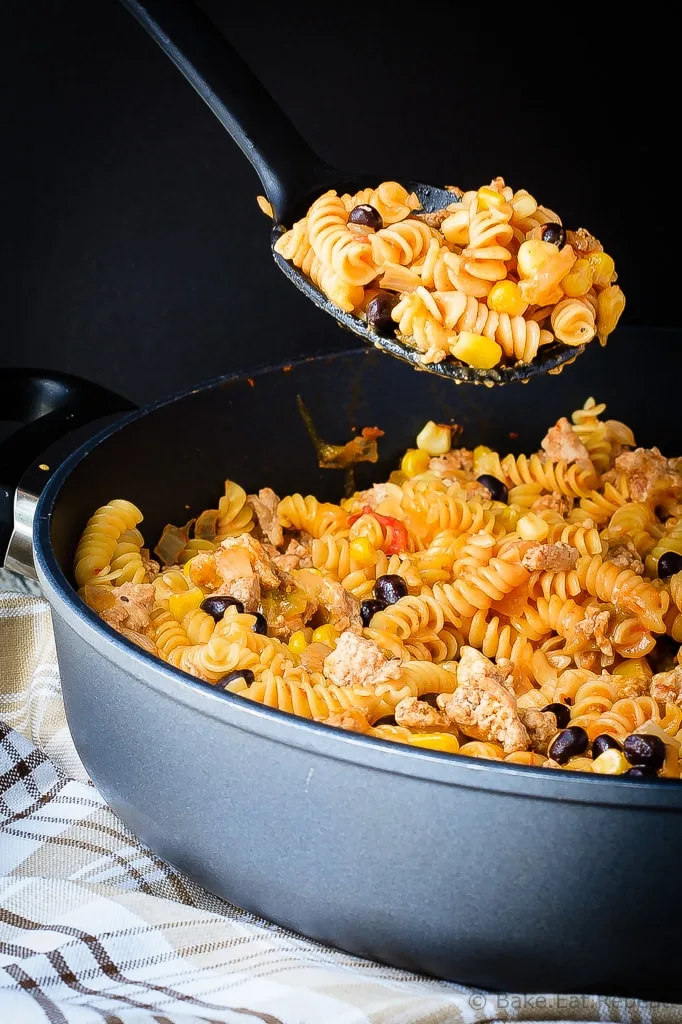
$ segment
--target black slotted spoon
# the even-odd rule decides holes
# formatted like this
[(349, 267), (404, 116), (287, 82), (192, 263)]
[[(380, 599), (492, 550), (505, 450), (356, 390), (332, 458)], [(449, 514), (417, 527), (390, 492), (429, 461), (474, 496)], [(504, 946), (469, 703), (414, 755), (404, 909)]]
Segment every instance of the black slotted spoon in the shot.
[[(363, 320), (338, 308), (297, 268), (273, 249), (282, 232), (305, 214), (313, 201), (328, 189), (352, 193), (377, 184), (376, 175), (349, 173), (329, 165), (318, 157), (255, 75), (203, 11), (191, 0), (120, 0), (192, 85), (248, 159), (258, 175), (275, 217), (270, 247), (277, 266), (308, 299), (365, 342), (424, 371), (461, 383), (465, 382), (490, 386), (526, 381), (543, 373), (558, 373), (585, 351), (585, 346), (571, 346), (555, 341), (541, 348), (532, 363), (479, 370), (450, 358), (428, 365), (421, 362), (419, 351), (399, 338), (381, 336)], [(450, 190), (404, 179), (400, 183), (419, 198), (424, 213), (436, 212), (457, 200)]]

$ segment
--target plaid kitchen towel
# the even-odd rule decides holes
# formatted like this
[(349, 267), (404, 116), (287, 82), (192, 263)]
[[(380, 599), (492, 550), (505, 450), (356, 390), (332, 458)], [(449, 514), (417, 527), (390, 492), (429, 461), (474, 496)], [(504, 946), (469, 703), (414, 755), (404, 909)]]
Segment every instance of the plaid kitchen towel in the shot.
[(239, 1024), (447, 1024), (511, 1019), (534, 1020), (622, 1021), (626, 1024), (671, 1024), (682, 1020), (682, 1006), (603, 997), (492, 995), (382, 966), (311, 942), (246, 913), (203, 890), (152, 853), (123, 826), (88, 779), (72, 743), (65, 720), (48, 605), (39, 595), (0, 591), (0, 1024), (92, 1024), (194, 1024), (200, 1022)]

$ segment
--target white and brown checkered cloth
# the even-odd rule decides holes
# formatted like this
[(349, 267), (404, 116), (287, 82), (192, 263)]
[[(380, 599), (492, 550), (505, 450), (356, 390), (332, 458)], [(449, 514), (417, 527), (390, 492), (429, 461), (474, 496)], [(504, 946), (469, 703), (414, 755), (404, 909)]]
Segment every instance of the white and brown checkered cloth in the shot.
[(512, 1019), (522, 1021), (622, 1021), (626, 1024), (665, 1024), (682, 1021), (682, 1006), (605, 997), (492, 995), (395, 970), (318, 945), (241, 911), (206, 892), (157, 857), (125, 828), (89, 781), (71, 740), (64, 715), (48, 605), (39, 594), (0, 591), (0, 1024), (148, 1024), (181, 1024), (260, 1021), (269, 1024), (438, 1024)]

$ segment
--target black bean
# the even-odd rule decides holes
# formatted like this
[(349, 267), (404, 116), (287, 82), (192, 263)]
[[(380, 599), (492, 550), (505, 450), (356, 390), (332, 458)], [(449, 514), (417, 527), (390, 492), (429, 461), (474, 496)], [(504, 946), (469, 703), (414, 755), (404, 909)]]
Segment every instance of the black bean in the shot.
[(377, 578), (374, 589), (375, 597), (381, 601), (386, 605), (390, 605), (394, 604), (408, 593), (407, 585), (402, 577), (396, 574), (387, 574)]
[(654, 673), (657, 673), (670, 670), (677, 664), (677, 655), (681, 645), (675, 641), (670, 637), (664, 634), (656, 637), (656, 645), (648, 656), (648, 661)]
[(565, 704), (556, 702), (558, 703), (551, 703), (540, 709), (544, 712), (552, 712), (555, 716), (558, 728), (562, 729), (569, 725), (570, 717), (570, 710)]
[(658, 736), (645, 734), (631, 734), (624, 739), (623, 746), (623, 751), (628, 761), (633, 765), (640, 767), (644, 766), (653, 768), (656, 772), (662, 767), (666, 756), (666, 745)]
[(268, 630), (267, 621), (264, 615), (259, 612), (254, 612), (253, 615), (256, 620), (252, 626), (253, 632), (264, 635), (267, 635)]
[(242, 678), (247, 685), (251, 685), (254, 681), (254, 673), (249, 669), (239, 669), (231, 672), (220, 680), (218, 684), (218, 688), (225, 690), (228, 684)]
[(595, 759), (607, 750), (610, 749), (622, 750), (621, 744), (614, 738), (608, 734), (604, 733), (597, 736), (592, 743), (592, 753), (593, 759)]
[(432, 693), (426, 693), (419, 696), (417, 700), (424, 702), (428, 704), (432, 707), (438, 709), (437, 699), (440, 693), (434, 692)]
[(369, 204), (360, 204), (351, 209), (348, 219), (348, 223), (362, 226), (370, 228), (375, 231), (381, 230), (384, 226), (382, 217), (378, 210), (373, 206)]
[(381, 600), (369, 599), (362, 602), (360, 606), (360, 611), (362, 623), (365, 627), (369, 626), (372, 617), (378, 612), (384, 610), (386, 603)]
[(649, 766), (634, 766), (623, 773), (623, 777), (644, 777), (649, 778), (657, 776), (657, 771)]
[(374, 329), (378, 335), (388, 337), (393, 336), (397, 325), (390, 314), (398, 301), (398, 296), (385, 291), (379, 293), (371, 299), (367, 307), (366, 316), (368, 325)]
[(386, 715), (379, 719), (372, 724), (375, 729), (377, 726), (386, 725), (395, 726), (397, 725), (396, 720), (394, 715)]
[(548, 747), (548, 756), (559, 764), (564, 764), (572, 758), (585, 752), (589, 743), (588, 735), (582, 727), (576, 726), (570, 726), (557, 734)]
[(220, 621), (228, 607), (235, 607), (240, 614), (244, 612), (244, 607), (242, 603), (236, 599), (227, 595), (217, 595), (208, 597), (201, 603), (200, 608), (212, 616), (216, 622)]
[(554, 223), (550, 223), (544, 226), (541, 237), (543, 241), (556, 245), (561, 249), (566, 243), (566, 231), (561, 225)]
[(476, 480), (487, 488), (493, 501), (507, 502), (508, 496), (508, 490), (505, 484), (497, 478), (489, 474), (482, 474)]
[(682, 570), (682, 555), (676, 552), (668, 551), (662, 554), (659, 559), (657, 569), (659, 578), (664, 579), (676, 574)]

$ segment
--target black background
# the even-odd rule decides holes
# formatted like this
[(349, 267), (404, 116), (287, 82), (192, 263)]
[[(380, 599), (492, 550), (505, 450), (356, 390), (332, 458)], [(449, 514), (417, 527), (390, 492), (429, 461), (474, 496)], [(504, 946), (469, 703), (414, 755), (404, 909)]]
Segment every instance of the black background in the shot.
[[(142, 403), (232, 370), (356, 343), (298, 293), (275, 268), (268, 251), (268, 222), (255, 205), (260, 183), (244, 157), (182, 77), (116, 0), (18, 0), (3, 4), (2, 48), (3, 182), (0, 365), (57, 368), (90, 377)], [(614, 257), (628, 302), (622, 324), (680, 327), (680, 188), (675, 147), (678, 128), (674, 7), (646, 5), (629, 21), (625, 7), (516, 8), (486, 5), (388, 9), (386, 5), (252, 4), (238, 7), (223, 0), (205, 0), (209, 11), (318, 153), (333, 163), (363, 169), (394, 167), (395, 175), (474, 188), (498, 174), (558, 211), (567, 225), (589, 227)]]

